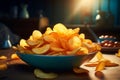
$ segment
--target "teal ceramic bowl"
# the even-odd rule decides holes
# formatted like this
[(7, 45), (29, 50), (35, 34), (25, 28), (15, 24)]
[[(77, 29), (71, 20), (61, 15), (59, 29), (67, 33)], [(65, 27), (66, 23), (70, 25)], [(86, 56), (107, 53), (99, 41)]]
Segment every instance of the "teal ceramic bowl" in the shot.
[(74, 68), (72, 67), (78, 67), (86, 61), (89, 61), (90, 60), (95, 56), (96, 52), (91, 53), (83, 55), (77, 55), (73, 56), (75, 55), (66, 56), (60, 55), (62, 56), (57, 56), (43, 55), (31, 54), (16, 52), (17, 54), (20, 58), (21, 59), (28, 64), (35, 67), (46, 70), (60, 70), (58, 71), (65, 70), (69, 70)]

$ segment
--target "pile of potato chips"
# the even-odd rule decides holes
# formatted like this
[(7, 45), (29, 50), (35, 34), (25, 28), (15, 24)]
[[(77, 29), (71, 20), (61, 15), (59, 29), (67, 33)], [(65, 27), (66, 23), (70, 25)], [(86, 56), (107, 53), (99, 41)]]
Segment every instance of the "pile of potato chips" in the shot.
[(71, 29), (67, 29), (67, 27), (60, 23), (56, 24), (53, 28), (52, 30), (50, 27), (47, 27), (47, 28), (44, 34), (43, 34), (38, 30), (34, 30), (32, 34), (29, 38), (30, 39), (24, 40), (26, 39), (21, 39), (19, 44), (17, 46), (18, 50), (22, 53), (38, 54), (47, 55), (77, 55), (86, 54), (97, 51), (101, 50), (100, 44), (99, 46), (97, 43), (93, 43), (90, 39), (85, 39), (85, 35), (84, 33), (80, 33), (79, 35), (80, 28)]

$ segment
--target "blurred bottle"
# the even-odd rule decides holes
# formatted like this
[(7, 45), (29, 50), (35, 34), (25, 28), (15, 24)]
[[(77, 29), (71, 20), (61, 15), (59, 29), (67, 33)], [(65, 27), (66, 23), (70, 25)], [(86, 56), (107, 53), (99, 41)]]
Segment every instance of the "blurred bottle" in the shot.
[(27, 9), (28, 7), (28, 5), (26, 4), (21, 4), (21, 9), (19, 17), (22, 18), (29, 18), (29, 14)]
[(43, 15), (43, 11), (41, 9), (39, 16), (39, 22), (38, 26), (40, 31), (43, 32), (47, 29), (45, 28), (49, 26), (49, 21), (48, 17), (47, 17)]
[(2, 48), (7, 49), (7, 48), (11, 48), (12, 46), (11, 42), (10, 41), (10, 37), (11, 36), (7, 35), (3, 43), (2, 44)]
[(17, 18), (18, 16), (18, 6), (15, 5), (11, 7), (10, 12), (12, 18)]

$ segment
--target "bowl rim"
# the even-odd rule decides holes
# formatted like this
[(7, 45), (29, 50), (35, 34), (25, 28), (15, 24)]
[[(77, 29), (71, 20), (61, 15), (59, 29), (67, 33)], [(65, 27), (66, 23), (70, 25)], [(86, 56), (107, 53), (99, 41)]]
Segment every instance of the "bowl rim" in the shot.
[(22, 53), (18, 51), (15, 52), (19, 55), (23, 54), (21, 55), (25, 55), (35, 56), (48, 57), (70, 57), (79, 56), (83, 56), (87, 55), (85, 56), (92, 54), (96, 54), (98, 51), (88, 53), (88, 54), (75, 55), (47, 55), (43, 54), (45, 55), (41, 54), (32, 54), (26, 53)]

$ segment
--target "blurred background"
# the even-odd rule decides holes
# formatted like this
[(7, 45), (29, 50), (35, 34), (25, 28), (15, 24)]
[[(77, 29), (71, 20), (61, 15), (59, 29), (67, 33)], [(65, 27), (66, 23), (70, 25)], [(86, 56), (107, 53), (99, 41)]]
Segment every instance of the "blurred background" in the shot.
[[(110, 34), (117, 35), (119, 38), (120, 18), (120, 0), (0, 0), (0, 22), (6, 25), (12, 32), (17, 34), (18, 35), (23, 38), (28, 38), (28, 37), (32, 32), (35, 29), (39, 29), (39, 27), (53, 26), (54, 25), (57, 23), (62, 23), (66, 25), (68, 26), (66, 27), (71, 27), (73, 28), (78, 26), (79, 27), (83, 27), (90, 26), (95, 33), (99, 36), (102, 34)], [(83, 32), (87, 32), (89, 31), (85, 31), (83, 28)], [(40, 23), (41, 18), (45, 18), (41, 21)]]
[(61, 22), (67, 24), (78, 24), (83, 23), (83, 16), (85, 21), (86, 22), (91, 23), (95, 23), (96, 16), (97, 14), (97, 10), (99, 10), (100, 9), (103, 13), (104, 11), (105, 17), (109, 16), (110, 11), (114, 17), (114, 25), (119, 25), (120, 23), (120, 15), (119, 17), (120, 11), (120, 1), (118, 0), (0, 0), (0, 18), (21, 18), (20, 13), (22, 10), (23, 3), (27, 5), (27, 9), (29, 16), (29, 18), (39, 18), (41, 13), (49, 18), (50, 22), (50, 24), (54, 24), (58, 22)]

